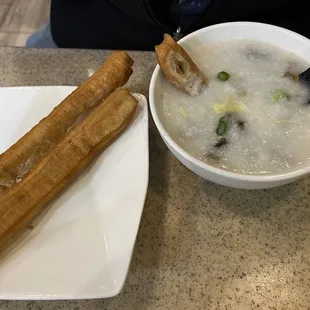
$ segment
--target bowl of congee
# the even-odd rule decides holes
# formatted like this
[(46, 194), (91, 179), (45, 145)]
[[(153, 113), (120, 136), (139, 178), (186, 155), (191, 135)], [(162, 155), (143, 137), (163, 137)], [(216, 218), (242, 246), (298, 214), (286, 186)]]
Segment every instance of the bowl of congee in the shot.
[(310, 40), (294, 32), (271, 25), (247, 22), (235, 22), (211, 26), (197, 31), (176, 42), (171, 36), (165, 34), (163, 42), (155, 47), (158, 63), (152, 76), (149, 94), (151, 112), (155, 123), (164, 142), (179, 161), (199, 176), (216, 183), (227, 186), (246, 189), (258, 189), (275, 187), (292, 182), (308, 174), (310, 170), (310, 86), (305, 82), (304, 73), (310, 66)]

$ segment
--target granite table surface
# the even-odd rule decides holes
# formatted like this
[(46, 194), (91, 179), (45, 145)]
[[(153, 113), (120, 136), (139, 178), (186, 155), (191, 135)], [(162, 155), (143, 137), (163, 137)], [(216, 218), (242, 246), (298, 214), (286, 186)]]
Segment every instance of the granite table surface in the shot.
[[(289, 185), (267, 190), (248, 191), (228, 188), (213, 184), (200, 178), (179, 163), (169, 152), (163, 143), (154, 125), (150, 121), (150, 176), (147, 197), (128, 277), (123, 290), (119, 296), (104, 300), (56, 301), (0, 301), (0, 310), (77, 309), (269, 309), (310, 309), (310, 179), (306, 178)], [(41, 85), (77, 85), (95, 71), (108, 55), (109, 51), (97, 51), (48, 49), (0, 48), (0, 86)], [(130, 90), (147, 95), (150, 78), (155, 65), (155, 55), (150, 52), (130, 52), (135, 61), (134, 73), (129, 82)]]

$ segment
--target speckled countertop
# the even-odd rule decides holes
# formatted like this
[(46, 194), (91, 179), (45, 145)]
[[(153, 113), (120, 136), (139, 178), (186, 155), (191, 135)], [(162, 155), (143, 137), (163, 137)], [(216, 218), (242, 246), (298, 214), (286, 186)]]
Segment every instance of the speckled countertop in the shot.
[[(207, 182), (192, 173), (179, 163), (167, 150), (152, 123), (150, 127), (150, 179), (148, 193), (133, 257), (125, 287), (119, 296), (108, 300), (73, 301), (11, 302), (0, 301), (0, 310), (77, 309), (135, 309), (302, 309), (310, 309), (310, 178), (292, 184), (271, 190), (247, 191), (227, 188)], [(0, 86), (31, 85), (77, 85), (97, 69), (109, 53), (104, 51), (56, 50), (42, 50), (18, 48), (0, 48)], [(153, 53), (131, 52), (135, 62), (135, 70), (129, 84), (132, 90), (147, 94), (150, 77), (155, 64), (155, 58)]]

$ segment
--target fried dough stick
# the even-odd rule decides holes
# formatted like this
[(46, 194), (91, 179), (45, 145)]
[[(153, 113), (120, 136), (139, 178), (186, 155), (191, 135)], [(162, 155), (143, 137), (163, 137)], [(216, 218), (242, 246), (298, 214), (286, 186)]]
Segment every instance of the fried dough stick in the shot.
[(110, 144), (129, 124), (132, 119), (137, 107), (137, 100), (130, 94), (128, 90), (117, 90), (108, 97), (103, 104), (101, 104), (79, 125), (73, 129), (48, 153), (44, 156), (25, 177), (21, 182), (15, 185), (3, 195), (0, 198), (0, 252), (8, 243), (43, 207), (47, 203), (71, 180), (75, 178), (80, 171), (88, 164), (92, 161), (99, 151)]
[(192, 96), (198, 95), (204, 88), (208, 83), (207, 79), (201, 72), (193, 61), (183, 48), (169, 35), (165, 33), (163, 42), (159, 45), (155, 47), (158, 62), (160, 66), (162, 71), (166, 77), (175, 87)]
[(132, 73), (132, 69), (133, 61), (124, 50), (123, 52), (115, 52), (110, 56), (96, 73), (84, 82), (55, 108), (48, 116), (44, 118), (26, 134), (5, 152), (0, 155), (0, 194), (4, 192), (22, 179), (25, 174), (40, 160), (42, 156), (50, 150), (66, 133), (81, 115), (85, 114), (100, 103), (102, 99), (107, 98), (116, 88), (125, 85)]

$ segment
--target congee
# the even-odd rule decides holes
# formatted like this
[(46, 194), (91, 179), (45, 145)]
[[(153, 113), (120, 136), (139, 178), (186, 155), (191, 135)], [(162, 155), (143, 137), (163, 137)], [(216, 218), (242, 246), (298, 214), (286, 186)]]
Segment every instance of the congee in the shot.
[(191, 53), (191, 57), (209, 80), (208, 85), (200, 95), (192, 97), (183, 93), (167, 82), (165, 83), (161, 108), (165, 128), (176, 142), (188, 152), (203, 161), (215, 166), (235, 172), (251, 174), (267, 174), (285, 172), (307, 163), (310, 157), (310, 93), (308, 87), (299, 80), (299, 74), (309, 66), (307, 62), (277, 47), (268, 44), (242, 39), (232, 39), (223, 41), (213, 42), (203, 46)]

